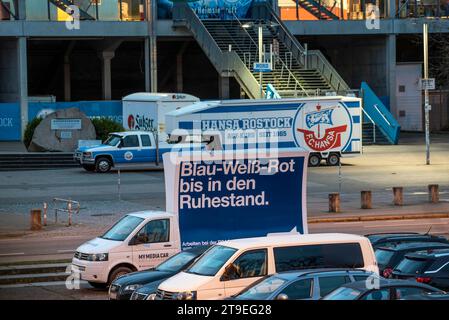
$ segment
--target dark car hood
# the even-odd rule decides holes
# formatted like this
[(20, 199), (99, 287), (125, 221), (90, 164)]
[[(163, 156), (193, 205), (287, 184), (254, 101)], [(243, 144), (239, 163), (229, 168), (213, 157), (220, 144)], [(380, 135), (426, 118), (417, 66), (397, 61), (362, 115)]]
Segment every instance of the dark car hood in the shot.
[(115, 280), (113, 284), (119, 285), (123, 287), (128, 285), (135, 284), (145, 284), (162, 279), (165, 279), (175, 274), (171, 272), (152, 270), (148, 270), (146, 271), (134, 272), (123, 276)]
[(136, 290), (137, 293), (146, 294), (156, 293), (158, 286), (167, 278), (163, 278), (163, 279), (158, 280), (148, 283), (145, 285)]

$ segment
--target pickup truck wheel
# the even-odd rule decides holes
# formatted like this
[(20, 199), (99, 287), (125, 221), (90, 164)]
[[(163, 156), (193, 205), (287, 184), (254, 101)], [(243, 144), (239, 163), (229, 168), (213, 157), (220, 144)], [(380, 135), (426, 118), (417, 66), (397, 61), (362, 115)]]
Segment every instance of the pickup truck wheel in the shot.
[(327, 165), (331, 166), (335, 166), (339, 165), (340, 161), (340, 158), (338, 154), (332, 153), (327, 157), (326, 161)]
[(95, 167), (96, 171), (100, 173), (104, 173), (108, 172), (111, 168), (111, 163), (109, 159), (103, 157), (96, 160)]
[(116, 279), (119, 277), (132, 272), (134, 271), (129, 268), (129, 267), (122, 266), (112, 270), (109, 276), (108, 283), (110, 284)]
[(95, 165), (85, 165), (84, 163), (83, 168), (87, 171), (94, 171), (95, 169)]
[(321, 156), (318, 154), (310, 154), (309, 159), (309, 166), (312, 167), (316, 167), (320, 165), (321, 161)]
[(97, 289), (105, 289), (107, 288), (107, 284), (105, 283), (101, 283), (93, 282), (89, 281), (88, 284)]

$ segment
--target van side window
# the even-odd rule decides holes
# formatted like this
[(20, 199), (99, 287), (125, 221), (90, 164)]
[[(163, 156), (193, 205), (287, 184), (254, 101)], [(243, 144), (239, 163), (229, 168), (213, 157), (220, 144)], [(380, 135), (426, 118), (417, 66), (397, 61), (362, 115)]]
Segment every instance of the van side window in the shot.
[(151, 146), (151, 142), (150, 137), (149, 135), (141, 135), (142, 146), (144, 147), (148, 147)]
[(274, 252), (276, 272), (313, 268), (360, 268), (364, 267), (364, 261), (360, 245), (357, 243), (341, 243), (339, 244), (305, 245), (301, 246), (282, 247), (274, 248)]
[(169, 219), (161, 219), (159, 220), (153, 220), (149, 222), (138, 232), (137, 237), (140, 243), (148, 243), (169, 242), (169, 229), (170, 231), (169, 223)]
[(122, 143), (122, 147), (139, 147), (138, 135), (129, 135), (125, 137), (124, 136)]
[(256, 277), (263, 276), (267, 275), (267, 249), (261, 250), (253, 250), (245, 252), (236, 259), (232, 265), (233, 271), (233, 279)]

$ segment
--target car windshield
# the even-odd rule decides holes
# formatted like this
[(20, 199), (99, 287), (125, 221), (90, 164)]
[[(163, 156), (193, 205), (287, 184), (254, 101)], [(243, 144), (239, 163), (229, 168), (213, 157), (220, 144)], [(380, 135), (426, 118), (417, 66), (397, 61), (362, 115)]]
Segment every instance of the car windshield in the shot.
[(130, 215), (126, 215), (121, 219), (104, 234), (101, 238), (109, 240), (120, 241), (124, 241), (129, 235), (129, 234), (145, 219)]
[(173, 272), (173, 273), (181, 271), (183, 269), (189, 264), (196, 258), (196, 255), (192, 253), (188, 252), (180, 252), (180, 253), (174, 256), (157, 266), (155, 270), (159, 271), (168, 272)]
[(395, 267), (394, 271), (395, 271), (408, 274), (418, 274), (423, 272), (428, 263), (428, 259), (422, 259), (416, 258), (406, 257)]
[(267, 298), (282, 285), (287, 282), (287, 280), (274, 276), (272, 276), (261, 281), (257, 282), (253, 285), (247, 288), (239, 294), (237, 296), (238, 299), (259, 300), (263, 300)]
[(105, 145), (114, 146), (115, 146), (120, 142), (121, 138), (120, 136), (116, 135), (110, 135), (106, 141), (104, 143)]
[(389, 250), (377, 249), (375, 252), (376, 259), (378, 263), (379, 266), (387, 266), (391, 260), (394, 254), (394, 251)]
[(217, 245), (210, 248), (209, 250), (205, 252), (203, 256), (192, 265), (187, 271), (189, 273), (207, 276), (214, 276), (219, 270), (229, 259), (237, 250), (237, 249), (219, 245)]
[(345, 287), (341, 287), (336, 289), (323, 298), (323, 300), (356, 300), (358, 296), (360, 296), (361, 292), (357, 290), (351, 288)]

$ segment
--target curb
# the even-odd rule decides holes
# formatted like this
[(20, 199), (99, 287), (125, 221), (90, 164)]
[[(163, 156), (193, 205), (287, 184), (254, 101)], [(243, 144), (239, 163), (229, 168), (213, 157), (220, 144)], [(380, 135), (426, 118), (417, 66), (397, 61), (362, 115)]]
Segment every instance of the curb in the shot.
[(428, 219), (445, 218), (449, 218), (449, 212), (443, 212), (441, 213), (419, 214), (406, 214), (400, 215), (402, 214), (390, 215), (378, 215), (356, 216), (337, 217), (323, 218), (309, 218), (308, 221), (309, 224), (323, 223), (336, 222), (350, 222), (371, 221), (394, 220), (417, 219)]

